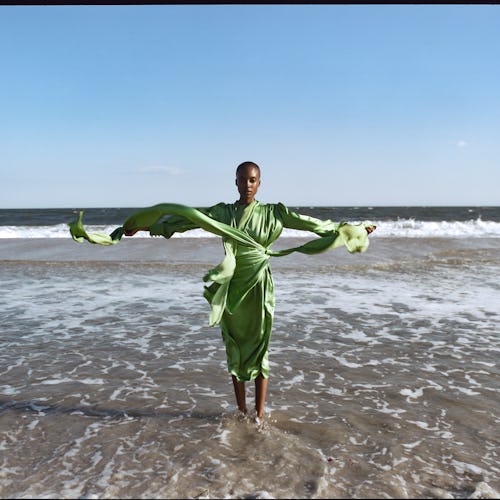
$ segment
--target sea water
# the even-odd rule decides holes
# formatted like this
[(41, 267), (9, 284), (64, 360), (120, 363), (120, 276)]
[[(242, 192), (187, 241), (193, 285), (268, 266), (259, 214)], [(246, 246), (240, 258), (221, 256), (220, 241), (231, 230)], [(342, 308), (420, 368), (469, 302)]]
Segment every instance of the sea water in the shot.
[[(300, 213), (336, 220), (335, 211), (348, 220), (371, 220), (378, 225), (366, 254), (349, 254), (343, 247), (317, 256), (293, 255), (271, 260), (276, 289), (276, 314), (270, 349), (271, 371), (265, 417), (261, 425), (237, 413), (219, 328), (208, 327), (208, 304), (204, 301), (202, 276), (222, 258), (220, 239), (195, 231), (170, 240), (133, 236), (110, 248), (76, 243), (70, 239), (63, 219), (73, 219), (75, 210), (0, 211), (0, 345), (0, 497), (5, 498), (61, 497), (74, 498), (498, 498), (500, 489), (499, 445), (500, 257), (500, 208), (348, 208), (332, 210), (301, 207)], [(128, 214), (127, 209), (86, 210), (93, 228), (112, 229)], [(287, 232), (275, 248), (293, 246), (305, 240)], [(254, 387), (247, 383), (248, 407), (253, 405)]]

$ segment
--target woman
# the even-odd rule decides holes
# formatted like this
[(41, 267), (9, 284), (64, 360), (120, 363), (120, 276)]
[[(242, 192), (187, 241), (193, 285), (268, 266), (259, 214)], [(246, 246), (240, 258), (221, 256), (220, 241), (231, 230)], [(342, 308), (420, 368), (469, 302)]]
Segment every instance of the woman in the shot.
[[(294, 213), (281, 204), (262, 204), (255, 199), (261, 180), (259, 165), (252, 162), (244, 162), (236, 168), (236, 184), (240, 198), (232, 204), (220, 203), (202, 212), (212, 219), (242, 231), (259, 245), (253, 246), (238, 242), (229, 237), (223, 237), (227, 258), (234, 259), (230, 279), (222, 283), (219, 279), (205, 288), (205, 296), (212, 305), (211, 325), (219, 323), (226, 348), (228, 370), (232, 377), (238, 409), (246, 415), (245, 382), (255, 380), (255, 408), (257, 419), (263, 419), (269, 374), (268, 349), (271, 335), (274, 311), (274, 286), (269, 261), (273, 252), (269, 250), (272, 243), (277, 240), (284, 228), (309, 231), (323, 237), (337, 235), (341, 224), (316, 219)], [(173, 215), (164, 221), (155, 223), (148, 227), (125, 229), (125, 235), (130, 236), (141, 230), (149, 230), (151, 235), (170, 237), (176, 232), (183, 232), (201, 226), (181, 215)], [(376, 227), (368, 224), (365, 228), (369, 235)], [(206, 281), (214, 277), (209, 275)]]

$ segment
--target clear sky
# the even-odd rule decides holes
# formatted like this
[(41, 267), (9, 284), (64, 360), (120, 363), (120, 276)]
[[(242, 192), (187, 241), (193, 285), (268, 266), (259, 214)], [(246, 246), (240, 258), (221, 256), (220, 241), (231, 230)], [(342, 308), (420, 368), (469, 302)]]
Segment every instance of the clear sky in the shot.
[(107, 206), (139, 207), (167, 201), (202, 206), (237, 199), (233, 170), (241, 161), (252, 160), (262, 167), (261, 201), (300, 205), (500, 205), (500, 5), (246, 5), (218, 5), (2, 6), (0, 12), (0, 208), (92, 207)]

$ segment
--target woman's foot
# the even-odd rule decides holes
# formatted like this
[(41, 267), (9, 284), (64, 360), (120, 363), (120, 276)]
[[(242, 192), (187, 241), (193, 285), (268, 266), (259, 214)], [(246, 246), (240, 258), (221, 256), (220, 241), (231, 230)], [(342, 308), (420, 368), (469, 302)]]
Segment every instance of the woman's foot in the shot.
[(239, 421), (243, 421), (247, 419), (248, 415), (248, 413), (246, 409), (243, 411), (238, 408), (236, 411), (236, 416)]

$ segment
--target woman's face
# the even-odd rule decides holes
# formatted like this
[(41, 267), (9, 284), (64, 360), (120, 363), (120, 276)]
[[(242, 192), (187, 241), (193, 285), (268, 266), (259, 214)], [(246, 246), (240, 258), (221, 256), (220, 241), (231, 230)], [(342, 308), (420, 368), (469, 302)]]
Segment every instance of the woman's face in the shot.
[(239, 169), (236, 174), (236, 183), (240, 196), (239, 203), (247, 205), (254, 201), (257, 192), (260, 185), (260, 173), (258, 169), (252, 166)]

